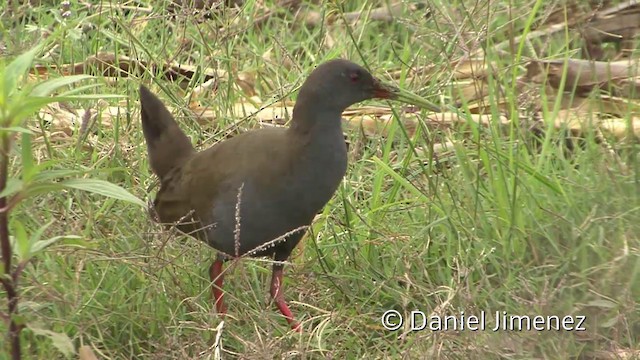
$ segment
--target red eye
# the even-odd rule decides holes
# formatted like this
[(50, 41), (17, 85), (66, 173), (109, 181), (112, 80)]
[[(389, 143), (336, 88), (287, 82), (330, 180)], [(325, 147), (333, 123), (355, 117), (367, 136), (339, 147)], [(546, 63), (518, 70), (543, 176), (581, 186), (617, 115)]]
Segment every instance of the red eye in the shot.
[(354, 72), (356, 71), (349, 73), (349, 78), (350, 78), (352, 82), (356, 82), (360, 79), (360, 75), (359, 72)]

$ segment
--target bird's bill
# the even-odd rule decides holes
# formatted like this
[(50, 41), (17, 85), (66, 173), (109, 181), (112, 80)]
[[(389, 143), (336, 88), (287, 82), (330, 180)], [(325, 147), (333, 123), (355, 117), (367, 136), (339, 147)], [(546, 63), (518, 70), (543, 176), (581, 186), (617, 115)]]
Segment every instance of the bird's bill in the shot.
[(435, 112), (442, 112), (441, 108), (433, 103), (413, 93), (382, 82), (377, 79), (374, 79), (374, 85), (373, 94), (375, 98), (391, 99), (412, 105)]
[(416, 106), (420, 108), (439, 113), (443, 112), (443, 109), (439, 106), (428, 100), (420, 96), (406, 90), (402, 89), (398, 89), (394, 100), (408, 104)]
[(373, 80), (373, 88), (372, 90), (374, 98), (389, 99), (395, 99), (399, 89), (396, 87), (382, 82), (375, 77)]

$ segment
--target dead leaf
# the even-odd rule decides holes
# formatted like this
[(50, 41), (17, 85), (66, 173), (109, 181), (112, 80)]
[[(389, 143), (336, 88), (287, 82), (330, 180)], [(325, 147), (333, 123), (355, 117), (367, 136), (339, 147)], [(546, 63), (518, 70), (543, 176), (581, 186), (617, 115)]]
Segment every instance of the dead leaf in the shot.
[(79, 348), (78, 354), (79, 352), (79, 360), (98, 360), (97, 356), (96, 356), (91, 348), (87, 345), (84, 345)]
[(566, 71), (565, 87), (561, 90), (568, 91), (573, 91), (575, 88), (577, 95), (583, 95), (588, 93), (597, 88), (607, 88), (613, 84), (621, 83), (630, 79), (638, 76), (638, 65), (637, 61), (621, 61), (613, 62), (591, 61), (576, 59), (568, 59), (564, 60), (533, 60), (527, 66), (527, 71), (526, 78), (535, 83), (542, 84), (548, 83), (554, 88), (559, 89), (563, 76)]

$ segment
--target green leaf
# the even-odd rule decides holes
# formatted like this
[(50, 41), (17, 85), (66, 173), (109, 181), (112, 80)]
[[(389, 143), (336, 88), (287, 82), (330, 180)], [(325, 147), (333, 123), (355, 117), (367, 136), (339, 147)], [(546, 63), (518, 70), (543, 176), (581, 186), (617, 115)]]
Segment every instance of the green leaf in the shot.
[[(77, 240), (82, 238), (80, 236), (72, 235), (64, 235), (60, 236), (56, 236), (45, 240), (38, 240), (34, 242), (31, 247), (31, 256), (33, 256), (55, 243), (60, 241), (65, 242), (68, 240)], [(74, 243), (79, 245), (79, 242)]]
[(14, 233), (14, 237), (15, 245), (14, 250), (21, 261), (29, 260), (30, 256), (30, 240), (25, 229), (23, 224), (19, 220), (15, 220), (11, 223), (13, 223)]
[[(33, 176), (29, 185), (24, 188), (24, 197), (30, 197), (55, 191), (59, 191), (65, 188), (65, 187), (59, 180), (64, 177), (82, 175), (86, 173), (86, 171), (80, 170), (69, 170), (65, 169), (59, 170), (40, 170), (55, 163), (51, 161), (49, 162), (45, 162), (36, 166), (37, 170)], [(20, 180), (10, 179), (7, 188), (0, 195), (0, 196), (6, 193), (7, 196), (22, 190), (24, 185)]]
[(418, 189), (410, 182), (404, 177), (399, 174), (390, 167), (379, 158), (374, 156), (372, 159), (384, 172), (390, 175), (406, 189), (412, 193), (418, 200), (424, 202), (428, 202), (429, 199)]
[(90, 100), (118, 99), (123, 98), (127, 96), (122, 95), (112, 94), (81, 94), (77, 95), (70, 95), (68, 96), (64, 95), (57, 96), (53, 99), (58, 102), (67, 101)]
[(18, 126), (29, 116), (35, 113), (45, 105), (55, 102), (86, 100), (91, 100), (112, 99), (121, 98), (124, 96), (111, 94), (91, 94), (89, 95), (57, 96), (55, 97), (29, 97), (14, 101), (20, 105), (18, 106), (13, 106), (9, 111), (8, 119), (11, 119), (11, 124), (5, 126)]
[(601, 308), (608, 309), (612, 309), (618, 307), (618, 306), (619, 305), (612, 301), (605, 299), (598, 299), (590, 301), (586, 305), (588, 306)]
[[(548, 178), (543, 174), (539, 173), (535, 168), (523, 162), (519, 162), (518, 167), (534, 178), (540, 182), (548, 188), (558, 194), (563, 195), (564, 193), (562, 187)], [(509, 155), (504, 151), (497, 151), (493, 149), (486, 147), (487, 152), (494, 154), (497, 157), (504, 159), (505, 161), (509, 161)]]
[[(75, 95), (101, 86), (103, 85), (99, 83), (94, 83), (92, 84), (85, 85), (79, 86), (75, 86), (74, 88), (67, 90), (69, 91), (62, 92), (56, 96), (56, 98), (60, 97), (64, 98), (66, 97), (87, 96), (87, 95)], [(100, 94), (88, 94), (89, 97), (90, 96), (99, 95), (102, 100), (102, 95)], [(125, 97), (122, 95), (115, 95), (118, 97)]]
[(23, 175), (23, 181), (27, 183), (33, 178), (38, 169), (34, 166), (34, 160), (32, 150), (31, 135), (26, 133), (22, 133), (21, 145), (22, 145), (21, 153), (22, 157)]
[(95, 248), (97, 245), (97, 243), (84, 240), (82, 237), (73, 235), (69, 235), (65, 238), (61, 240), (63, 245), (72, 247), (85, 248)]
[(18, 56), (8, 65), (2, 71), (3, 74), (2, 79), (2, 84), (0, 97), (5, 99), (9, 98), (17, 88), (18, 82), (21, 76), (24, 76), (30, 67), (37, 53), (41, 51), (43, 47), (43, 44), (38, 44), (30, 50)]
[(19, 133), (34, 134), (32, 131), (26, 128), (17, 126), (13, 126), (15, 127), (0, 127), (0, 132), (8, 132), (12, 133), (16, 132)]
[(64, 187), (59, 183), (43, 183), (39, 184), (31, 184), (26, 188), (24, 197), (25, 196), (26, 198), (55, 191), (60, 191)]
[(27, 261), (53, 244), (59, 242), (67, 242), (71, 245), (82, 246), (86, 243), (82, 242), (80, 237), (75, 235), (69, 235), (55, 236), (49, 239), (41, 240), (42, 236), (46, 230), (56, 220), (53, 220), (41, 226), (29, 237), (23, 224), (17, 220), (13, 220), (12, 223), (15, 235), (13, 238), (15, 251), (21, 261)]
[(37, 335), (46, 337), (52, 341), (53, 346), (61, 352), (64, 356), (69, 357), (76, 354), (74, 345), (71, 339), (67, 335), (63, 333), (59, 333), (49, 330), (41, 328), (32, 324), (28, 324), (27, 326), (33, 333)]
[(11, 124), (6, 124), (6, 126), (18, 126), (23, 123), (24, 119), (40, 110), (44, 105), (57, 101), (52, 97), (28, 97), (26, 98), (16, 99), (12, 99), (15, 105), (10, 109), (7, 119), (11, 120)]
[(33, 178), (34, 182), (37, 182), (57, 179), (65, 177), (81, 175), (87, 172), (80, 170), (57, 169), (53, 170), (47, 170), (41, 171)]
[(134, 195), (121, 187), (110, 182), (98, 179), (69, 179), (61, 182), (60, 184), (66, 187), (85, 191), (129, 202), (143, 207), (147, 207), (145, 203)]
[(611, 328), (617, 324), (620, 320), (619, 316), (614, 316), (609, 319), (605, 321), (600, 324), (600, 327), (605, 328)]
[(41, 237), (44, 232), (54, 221), (55, 220), (53, 220), (49, 222), (40, 227), (32, 234), (31, 238), (31, 242), (32, 244), (40, 240)]
[(23, 183), (21, 179), (15, 178), (9, 178), (6, 185), (5, 189), (0, 192), (0, 198), (3, 197), (7, 197), (16, 193), (23, 189)]
[(30, 97), (47, 97), (60, 88), (64, 86), (72, 84), (87, 79), (94, 78), (94, 76), (83, 74), (79, 75), (64, 76), (59, 78), (53, 79), (40, 83), (31, 90)]
[(36, 230), (31, 237), (31, 254), (33, 255), (49, 246), (54, 243), (60, 241), (66, 242), (68, 240), (74, 241), (80, 239), (80, 237), (75, 235), (68, 235), (56, 236), (49, 239), (44, 240), (40, 240), (45, 231), (56, 220), (51, 220), (51, 221), (40, 227)]

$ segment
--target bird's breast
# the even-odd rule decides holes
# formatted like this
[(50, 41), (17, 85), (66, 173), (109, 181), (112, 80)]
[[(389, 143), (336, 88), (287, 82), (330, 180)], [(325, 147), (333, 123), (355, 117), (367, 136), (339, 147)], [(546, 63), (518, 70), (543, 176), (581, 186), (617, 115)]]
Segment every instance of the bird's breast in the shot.
[(303, 205), (315, 212), (321, 209), (331, 198), (344, 177), (347, 167), (347, 156), (346, 145), (341, 132), (338, 140), (328, 143), (312, 144), (310, 149), (301, 152), (298, 165), (294, 167), (294, 171), (291, 177), (292, 185), (297, 196), (299, 196)]

